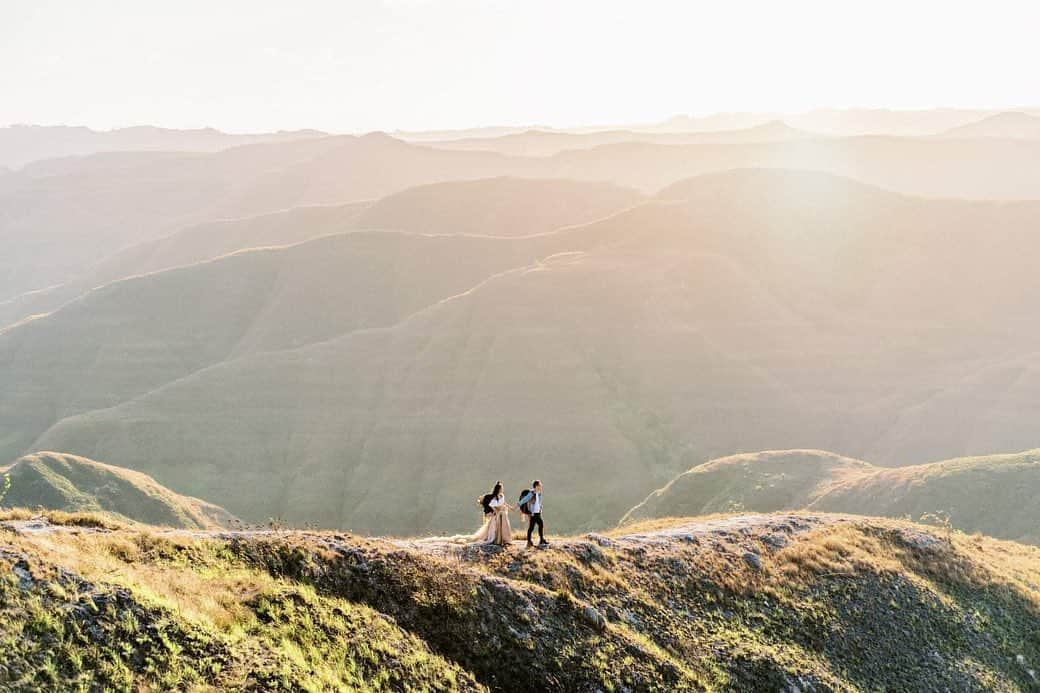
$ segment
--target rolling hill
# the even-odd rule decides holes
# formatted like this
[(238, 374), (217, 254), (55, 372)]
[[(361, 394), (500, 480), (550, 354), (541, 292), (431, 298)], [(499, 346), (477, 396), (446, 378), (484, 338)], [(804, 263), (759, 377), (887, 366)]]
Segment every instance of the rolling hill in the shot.
[(0, 331), (0, 418), (5, 424), (0, 440), (0, 460), (23, 453), (39, 434), (64, 417), (115, 405), (220, 362), (254, 353), (293, 348), (334, 338), (353, 331), (390, 326), (425, 307), (468, 290), (497, 273), (528, 264), (548, 254), (586, 245), (578, 232), (516, 239), (468, 236), (436, 236), (383, 232), (357, 232), (329, 235), (291, 246), (243, 251), (210, 261), (114, 282), (91, 291), (54, 312)]
[(1036, 544), (1040, 542), (1040, 505), (1033, 491), (1040, 482), (1040, 451), (962, 458), (898, 468), (883, 468), (818, 450), (786, 450), (742, 454), (711, 461), (692, 468), (656, 491), (626, 515), (625, 521), (727, 512), (735, 510), (766, 511), (802, 509), (894, 517), (946, 517), (956, 529)]
[(0, 258), (0, 300), (68, 281), (99, 261), (130, 245), (167, 235), (191, 224), (282, 211), (296, 206), (347, 203), (376, 198), (424, 183), (501, 175), (509, 171), (510, 160), (495, 154), (475, 152), (445, 152), (406, 144), (379, 133), (361, 137), (339, 136), (240, 146), (215, 153), (115, 153), (38, 162), (0, 179), (0, 208), (6, 210), (0, 228), (6, 251)]
[(558, 179), (532, 179), (502, 177), (467, 181), (457, 181), (419, 186), (380, 199), (364, 210), (353, 224), (356, 228), (406, 231), (412, 233), (441, 235), (448, 234), (517, 237), (547, 233), (564, 227), (592, 222), (643, 202), (646, 198), (635, 190), (607, 183)]
[(547, 232), (568, 225), (592, 221), (635, 204), (644, 198), (634, 191), (609, 184), (535, 179), (499, 178), (444, 183), (416, 187), (379, 200), (340, 205), (306, 206), (264, 215), (199, 224), (158, 239), (138, 243), (107, 258), (71, 281), (43, 290), (31, 292), (0, 303), (0, 329), (30, 316), (47, 313), (92, 289), (120, 279), (201, 262), (244, 249), (294, 244), (328, 234), (357, 230), (389, 230), (438, 235), (524, 236)]
[(107, 257), (131, 245), (167, 235), (191, 224), (270, 213), (304, 205), (341, 204), (380, 197), (418, 185), (455, 180), (504, 176), (608, 182), (651, 194), (680, 180), (712, 172), (749, 167), (819, 170), (914, 195), (1003, 199), (1040, 198), (1040, 143), (991, 138), (968, 139), (889, 137), (812, 138), (783, 141), (683, 144), (617, 143), (536, 158), (511, 156), (487, 151), (453, 151), (403, 142), (379, 133), (359, 137), (335, 136), (240, 146), (214, 153), (152, 152), (111, 153), (38, 162), (0, 178), (0, 235), (6, 251), (0, 257), (0, 300), (69, 281)]
[[(994, 378), (975, 388), (979, 375), (1032, 356), (1040, 344), (1032, 316), (1040, 285), (1032, 261), (1038, 204), (921, 200), (820, 174), (767, 171), (737, 171), (698, 178), (666, 190), (659, 199), (587, 225), (512, 243), (565, 239), (567, 245), (504, 260), (515, 264), (421, 309), (305, 347), (241, 355), (118, 402), (98, 402), (58, 421), (36, 440), (7, 440), (8, 449), (60, 449), (141, 469), (173, 489), (217, 502), (245, 519), (273, 517), (380, 533), (461, 530), (472, 522), (466, 499), (499, 477), (516, 492), (534, 476), (551, 481), (554, 526), (564, 529), (608, 525), (691, 463), (745, 449), (825, 448), (892, 465), (983, 452), (1011, 443), (1027, 449), (1035, 438), (1033, 410), (1018, 403), (1037, 398), (1032, 378)], [(954, 426), (914, 427), (905, 423), (957, 396)], [(53, 396), (32, 407), (12, 405), (3, 411), (9, 430), (25, 429), (23, 411), (53, 412)], [(12, 354), (34, 353), (12, 343)]]
[(941, 133), (941, 136), (949, 138), (973, 138), (977, 137), (996, 138), (1027, 139), (1031, 140), (1040, 139), (1040, 116), (1022, 112), (1005, 112), (992, 115), (975, 122), (960, 126)]
[(230, 526), (236, 519), (222, 509), (207, 502), (177, 494), (161, 486), (144, 474), (71, 455), (49, 452), (41, 452), (23, 457), (0, 472), (10, 480), (10, 488), (0, 501), (6, 507), (51, 510), (73, 513), (96, 512), (120, 520), (159, 526), (192, 529), (210, 529)]
[(1018, 691), (1033, 688), (1040, 651), (1035, 635), (1040, 569), (1035, 548), (986, 538), (946, 537), (937, 530), (903, 522), (805, 513), (678, 521), (603, 535), (561, 539), (548, 551), (451, 546), (437, 540), (403, 541), (314, 532), (238, 532), (229, 534), (116, 528), (101, 532), (75, 525), (77, 516), (61, 518), (65, 525), (0, 517), (0, 638), (5, 651), (0, 687), (22, 690), (97, 686), (106, 689), (530, 691), (686, 691), (811, 690)]
[(657, 490), (626, 514), (621, 523), (658, 518), (693, 516), (738, 511), (769, 512), (809, 507), (835, 486), (881, 470), (862, 461), (819, 450), (782, 450), (738, 454), (706, 462), (690, 469)]

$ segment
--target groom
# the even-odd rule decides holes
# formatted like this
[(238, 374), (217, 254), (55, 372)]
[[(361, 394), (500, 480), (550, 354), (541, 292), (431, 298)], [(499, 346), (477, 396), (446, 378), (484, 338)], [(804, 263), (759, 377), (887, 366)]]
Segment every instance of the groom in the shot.
[(532, 490), (523, 497), (520, 502), (520, 507), (526, 505), (529, 516), (529, 526), (527, 532), (527, 547), (533, 547), (532, 537), (535, 526), (538, 526), (539, 542), (539, 546), (548, 546), (549, 544), (544, 537), (544, 525), (541, 517), (542, 505), (542, 486), (540, 480), (534, 480), (532, 484)]

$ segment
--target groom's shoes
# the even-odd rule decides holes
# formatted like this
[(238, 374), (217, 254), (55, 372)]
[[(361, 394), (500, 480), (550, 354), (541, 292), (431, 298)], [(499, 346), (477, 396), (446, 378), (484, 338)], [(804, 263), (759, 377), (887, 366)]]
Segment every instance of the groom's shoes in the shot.
[(546, 547), (550, 545), (549, 542), (543, 539), (539, 543), (539, 547)]
[(527, 545), (528, 548), (532, 548), (534, 547), (534, 543), (530, 540), (528, 540), (526, 545)]

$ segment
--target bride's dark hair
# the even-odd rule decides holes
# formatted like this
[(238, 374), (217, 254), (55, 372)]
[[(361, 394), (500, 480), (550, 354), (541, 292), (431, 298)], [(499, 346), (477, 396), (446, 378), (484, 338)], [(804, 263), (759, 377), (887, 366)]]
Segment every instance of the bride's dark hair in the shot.
[(501, 492), (502, 490), (502, 484), (500, 481), (496, 481), (493, 489), (491, 495), (496, 498)]

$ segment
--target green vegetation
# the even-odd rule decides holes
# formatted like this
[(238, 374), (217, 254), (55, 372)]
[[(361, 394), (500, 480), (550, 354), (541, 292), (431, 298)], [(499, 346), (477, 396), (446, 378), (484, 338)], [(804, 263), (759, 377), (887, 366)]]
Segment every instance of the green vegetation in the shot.
[(229, 526), (236, 519), (222, 509), (199, 499), (179, 495), (163, 487), (144, 474), (71, 455), (48, 452), (41, 452), (21, 458), (8, 469), (4, 476), (8, 487), (6, 495), (0, 490), (0, 503), (7, 506), (74, 513), (98, 513), (115, 520), (134, 521), (152, 525), (198, 529)]
[(479, 687), (468, 674), (429, 651), (423, 643), (368, 607), (318, 593), (303, 583), (276, 579), (236, 556), (223, 542), (165, 537), (136, 530), (102, 534), (58, 531), (35, 537), (6, 537), (0, 546), (0, 639), (5, 652), (4, 667), (0, 667), (0, 690), (233, 690), (278, 691), (475, 690)]
[(1040, 552), (1036, 548), (892, 521), (805, 514), (660, 522), (619, 532), (562, 541), (546, 551), (454, 546), (434, 541), (388, 542), (327, 533), (239, 533), (227, 536), (145, 531), (21, 530), (0, 534), (0, 641), (6, 653), (0, 684), (6, 690), (32, 690), (59, 685), (69, 690), (163, 688), (241, 690), (657, 690), (1021, 690), (1036, 686), (1032, 670), (1040, 660)]
[(884, 468), (831, 453), (813, 450), (787, 450), (741, 454), (715, 460), (694, 467), (652, 494), (628, 513), (623, 521), (735, 511), (769, 511), (805, 509), (910, 519), (951, 526), (960, 530), (1031, 543), (1040, 543), (1040, 499), (1034, 491), (1040, 484), (1040, 449), (1014, 454), (967, 457), (908, 467)]
[(869, 473), (876, 469), (867, 463), (818, 450), (787, 450), (739, 454), (710, 461), (692, 468), (651, 494), (645, 501), (628, 512), (621, 522), (659, 517), (706, 515), (720, 512), (789, 510), (809, 507), (815, 499), (843, 481)]

